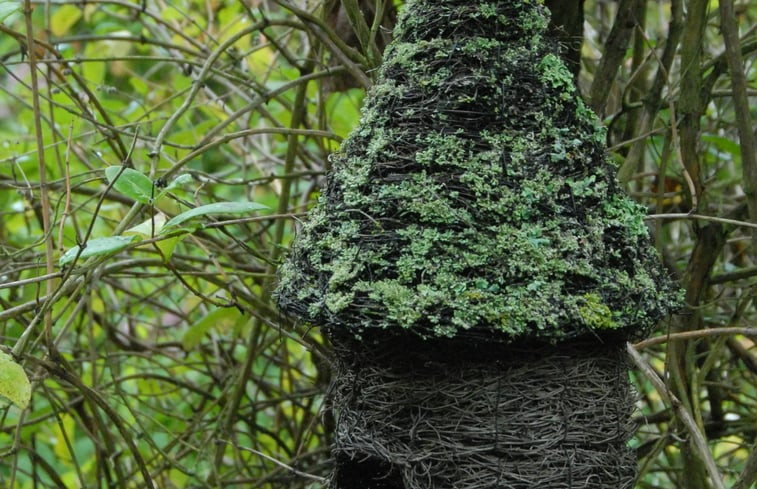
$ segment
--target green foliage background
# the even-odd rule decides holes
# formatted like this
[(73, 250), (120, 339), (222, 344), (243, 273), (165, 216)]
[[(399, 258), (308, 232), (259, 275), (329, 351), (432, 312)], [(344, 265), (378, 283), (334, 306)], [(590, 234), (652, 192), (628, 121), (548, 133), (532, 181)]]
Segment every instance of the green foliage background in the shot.
[[(347, 84), (368, 84), (378, 62), (370, 21), (362, 26), (364, 50), (325, 15), (322, 2), (186, 0), (97, 0), (66, 2), (0, 0), (0, 348), (25, 370), (33, 392), (27, 409), (6, 403), (0, 409), (0, 485), (13, 488), (110, 487), (139, 488), (230, 487), (317, 488), (326, 474), (332, 415), (323, 398), (329, 381), (328, 348), (316, 329), (288, 322), (271, 305), (276, 269), (298, 223), (316, 197), (332, 153), (357, 121), (364, 89), (334, 90)], [(587, 100), (605, 119), (610, 149), (634, 198), (649, 208), (651, 231), (668, 267), (686, 289), (689, 311), (660, 325), (654, 339), (636, 344), (646, 368), (665, 381), (663, 389), (639, 371), (633, 373), (640, 394), (637, 438), (641, 470), (638, 487), (705, 488), (719, 484), (746, 489), (757, 472), (754, 443), (757, 430), (757, 364), (755, 296), (753, 149), (743, 144), (757, 114), (734, 110), (754, 103), (757, 84), (755, 23), (757, 6), (743, 0), (735, 3), (736, 39), (746, 86), (738, 84), (723, 37), (723, 6), (716, 1), (662, 2), (624, 0), (617, 3), (588, 1), (580, 85)], [(184, 222), (179, 230), (161, 233), (164, 222), (191, 209), (222, 202), (261, 204), (265, 209), (221, 207)], [(132, 186), (115, 183), (105, 169), (126, 165), (145, 177)], [(615, 46), (614, 26), (627, 25), (621, 11), (635, 5), (630, 42)], [(687, 415), (708, 449), (697, 449)], [(97, 249), (95, 239), (116, 239)]]

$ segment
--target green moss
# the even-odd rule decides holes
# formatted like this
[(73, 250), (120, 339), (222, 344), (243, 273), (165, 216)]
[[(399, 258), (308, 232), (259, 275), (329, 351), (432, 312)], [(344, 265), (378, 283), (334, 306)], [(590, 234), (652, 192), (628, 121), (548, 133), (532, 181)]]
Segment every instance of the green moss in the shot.
[(557, 55), (550, 53), (544, 56), (539, 63), (539, 67), (542, 81), (552, 87), (562, 91), (559, 95), (565, 97), (569, 97), (575, 92), (575, 88), (572, 75), (563, 62)]
[(583, 295), (584, 303), (579, 306), (579, 314), (585, 324), (592, 329), (612, 329), (616, 326), (611, 309), (601, 301), (601, 298), (596, 294), (591, 293)]
[(368, 290), (370, 298), (385, 305), (385, 309), (386, 317), (394, 322), (402, 328), (407, 329), (411, 328), (421, 317), (421, 313), (416, 305), (416, 294), (413, 288), (401, 285), (396, 281), (386, 280), (384, 281), (379, 281), (368, 284), (357, 284), (358, 290)]
[(360, 124), (332, 158), (334, 168), (323, 196), (296, 241), (290, 258), (282, 267), (278, 295), (281, 308), (316, 324), (352, 330), (358, 337), (365, 328), (410, 331), (425, 337), (462, 335), (471, 329), (488, 330), (503, 342), (525, 338), (557, 341), (587, 334), (642, 331), (679, 304), (680, 298), (650, 245), (641, 208), (621, 193), (605, 155), (603, 128), (578, 95), (568, 69), (542, 38), (548, 15), (539, 2), (410, 0), (404, 10), (396, 41), (389, 47), (375, 87), (367, 96)]

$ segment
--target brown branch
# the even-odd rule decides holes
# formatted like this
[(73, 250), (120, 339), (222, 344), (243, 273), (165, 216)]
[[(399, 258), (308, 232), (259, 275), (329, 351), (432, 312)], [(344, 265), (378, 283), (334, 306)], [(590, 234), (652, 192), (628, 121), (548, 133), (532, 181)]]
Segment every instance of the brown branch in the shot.
[[(658, 59), (658, 69), (651, 87), (644, 99), (644, 109), (639, 122), (637, 133), (645, 136), (636, 140), (631, 147), (625, 160), (618, 172), (618, 179), (622, 182), (628, 182), (634, 173), (641, 165), (646, 145), (646, 135), (653, 134), (652, 128), (662, 102), (663, 90), (669, 82), (669, 73), (682, 37), (683, 27), (683, 9), (682, 0), (671, 0), (671, 15), (663, 53)], [(650, 45), (651, 50), (656, 56), (655, 47)], [(644, 36), (643, 32), (639, 30), (637, 35)]]
[(605, 51), (599, 63), (590, 90), (590, 107), (598, 114), (602, 115), (610, 92), (609, 87), (611, 87), (616, 77), (619, 68), (624, 58), (630, 38), (636, 24), (634, 17), (637, 0), (620, 0), (615, 20), (605, 45)]
[[(725, 44), (725, 51), (731, 76), (731, 86), (733, 94), (734, 110), (740, 142), (744, 191), (751, 221), (757, 223), (757, 143), (750, 115), (750, 104), (747, 92), (748, 86), (743, 66), (737, 21), (732, 0), (719, 0), (719, 7), (721, 22), (721, 30)], [(752, 236), (757, 238), (757, 231), (753, 231)]]

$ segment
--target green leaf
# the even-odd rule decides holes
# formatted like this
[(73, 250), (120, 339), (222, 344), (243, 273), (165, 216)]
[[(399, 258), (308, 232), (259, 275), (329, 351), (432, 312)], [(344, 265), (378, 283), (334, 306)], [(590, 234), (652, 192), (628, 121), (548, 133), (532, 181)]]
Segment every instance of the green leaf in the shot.
[(176, 227), (189, 220), (198, 217), (216, 214), (236, 214), (253, 212), (258, 210), (269, 209), (265, 205), (249, 201), (247, 202), (219, 202), (200, 206), (177, 215), (166, 223), (163, 229), (165, 231), (173, 227)]
[[(160, 212), (154, 216), (138, 225), (126, 230), (123, 234), (126, 236), (136, 236), (143, 240), (150, 239), (159, 234), (164, 226), (166, 221), (166, 215)], [(165, 260), (170, 259), (175, 248), (187, 234), (181, 234), (174, 237), (167, 237), (156, 242), (155, 245), (160, 249)]]
[(192, 181), (192, 176), (189, 174), (182, 174), (170, 182), (158, 195), (155, 199), (156, 201), (163, 196), (168, 192)]
[(202, 340), (205, 335), (212, 329), (221, 332), (226, 332), (232, 329), (240, 321), (244, 320), (244, 316), (235, 308), (220, 308), (211, 312), (195, 323), (185, 332), (182, 338), (182, 345), (185, 351), (189, 351), (195, 348)]
[(141, 203), (148, 204), (152, 204), (154, 189), (153, 182), (145, 175), (133, 169), (120, 166), (112, 166), (105, 169), (105, 174), (109, 181), (117, 191)]
[(135, 226), (123, 232), (124, 235), (131, 235), (138, 236), (142, 239), (149, 239), (159, 234), (166, 222), (166, 216), (162, 212), (158, 212), (154, 216)]
[(70, 30), (82, 16), (82, 8), (74, 5), (64, 4), (58, 8), (52, 16), (50, 23), (51, 30), (56, 37), (63, 36), (69, 33)]
[(21, 12), (21, 2), (17, 0), (0, 0), (0, 23), (4, 22), (7, 18), (16, 13)]
[(24, 409), (28, 406), (31, 396), (31, 385), (27, 376), (22, 366), (15, 362), (11, 356), (3, 352), (0, 352), (0, 394), (22, 409)]
[[(79, 256), (80, 260), (95, 256), (109, 255), (125, 248), (135, 239), (135, 236), (112, 236), (114, 237), (98, 238), (89, 240)], [(79, 252), (80, 247), (78, 245), (66, 251), (60, 258), (59, 263), (60, 266), (66, 265), (74, 260)]]
[(713, 134), (703, 134), (701, 137), (702, 141), (713, 144), (717, 149), (719, 151), (727, 153), (735, 159), (739, 158), (741, 153), (741, 146), (730, 138)]

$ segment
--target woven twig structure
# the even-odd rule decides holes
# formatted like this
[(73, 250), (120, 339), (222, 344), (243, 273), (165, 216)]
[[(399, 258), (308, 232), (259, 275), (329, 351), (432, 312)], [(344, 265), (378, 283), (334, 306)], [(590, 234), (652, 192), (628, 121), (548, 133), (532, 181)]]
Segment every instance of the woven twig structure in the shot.
[(628, 488), (634, 483), (633, 455), (627, 447), (628, 419), (632, 403), (622, 344), (627, 338), (643, 334), (678, 305), (679, 296), (650, 245), (642, 210), (620, 191), (605, 151), (603, 129), (582, 101), (554, 45), (545, 38), (548, 14), (538, 0), (407, 0), (373, 89), (367, 95), (360, 123), (333, 158), (333, 168), (321, 198), (297, 237), (288, 261), (281, 268), (278, 302), (281, 310), (323, 328), (336, 346), (332, 405), (337, 416), (331, 489), (532, 488)]
[(333, 452), (336, 461), (332, 484), (333, 489), (438, 489), (442, 488), (555, 489), (626, 489), (633, 486), (636, 462), (627, 444), (632, 432), (629, 421), (633, 403), (624, 351), (615, 344), (599, 345), (594, 342), (568, 342), (558, 348), (543, 345), (519, 346), (436, 340), (419, 344), (413, 338), (367, 342), (335, 337), (337, 360), (333, 399), (338, 421)]

